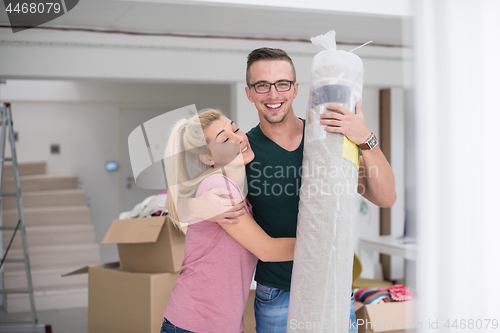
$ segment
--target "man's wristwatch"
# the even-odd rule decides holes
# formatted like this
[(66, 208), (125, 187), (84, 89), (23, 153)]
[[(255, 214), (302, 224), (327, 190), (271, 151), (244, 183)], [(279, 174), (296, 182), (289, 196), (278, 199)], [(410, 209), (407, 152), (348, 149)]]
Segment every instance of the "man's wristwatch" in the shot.
[(371, 150), (375, 148), (378, 144), (378, 141), (374, 134), (372, 133), (370, 137), (363, 143), (358, 145), (358, 147), (362, 150)]

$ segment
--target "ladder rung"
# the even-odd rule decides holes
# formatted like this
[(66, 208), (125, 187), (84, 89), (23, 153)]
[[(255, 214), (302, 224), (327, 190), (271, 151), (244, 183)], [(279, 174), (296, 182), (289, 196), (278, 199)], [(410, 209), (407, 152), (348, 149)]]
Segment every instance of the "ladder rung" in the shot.
[(16, 263), (25, 262), (25, 260), (24, 259), (20, 259), (16, 258), (15, 259), (7, 258), (4, 261), (4, 262), (9, 263)]
[(15, 226), (0, 226), (0, 230), (14, 230), (18, 228)]
[(18, 294), (29, 293), (29, 290), (27, 289), (0, 289), (0, 294)]
[[(15, 133), (13, 127), (11, 108), (9, 103), (3, 103), (0, 107), (0, 122), (2, 129), (2, 133), (0, 133), (0, 182), (3, 174), (4, 162), (11, 162), (15, 180), (14, 184), (15, 188), (14, 192), (9, 192), (3, 193), (2, 188), (2, 184), (0, 183), (0, 215), (2, 211), (1, 205), (3, 197), (16, 197), (19, 214), (20, 219), (16, 227), (10, 226), (1, 226), (1, 214), (0, 217), (0, 234), (2, 230), (13, 230), (15, 235), (16, 230), (19, 229), (23, 237), (23, 254), (21, 259), (19, 255), (13, 255), (12, 258), (7, 258), (10, 249), (14, 239), (13, 235), (5, 250), (5, 254), (0, 250), (0, 271), (5, 263), (23, 263), (28, 283), (26, 289), (1, 289), (2, 285), (0, 281), (0, 296), (4, 294), (28, 294), (31, 308), (32, 321), (27, 321), (22, 318), (16, 322), (13, 321), (0, 323), (0, 333), (7, 332), (47, 332), (46, 327), (51, 331), (50, 325), (46, 326), (37, 324), (34, 297), (34, 293), (32, 285), (29, 259), (25, 240), (25, 230), (23, 218), (23, 211), (19, 178), (19, 167), (17, 163)], [(6, 140), (9, 142), (12, 153), (11, 157), (6, 157), (4, 148)], [(6, 139), (7, 131), (9, 135), (8, 140)]]

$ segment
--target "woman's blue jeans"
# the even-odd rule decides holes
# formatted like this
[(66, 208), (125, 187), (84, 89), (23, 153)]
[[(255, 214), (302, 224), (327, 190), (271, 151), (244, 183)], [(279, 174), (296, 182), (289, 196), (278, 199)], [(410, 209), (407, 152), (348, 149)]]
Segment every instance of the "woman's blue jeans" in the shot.
[(195, 333), (187, 330), (185, 330), (174, 325), (169, 321), (165, 318), (164, 319), (164, 320), (160, 333)]
[[(290, 295), (290, 292), (270, 287), (257, 283), (256, 294), (254, 305), (256, 324), (256, 329), (257, 333), (285, 333), (287, 326), (288, 307)], [(356, 333), (358, 332), (354, 307), (354, 298), (351, 294), (350, 325), (349, 333)]]

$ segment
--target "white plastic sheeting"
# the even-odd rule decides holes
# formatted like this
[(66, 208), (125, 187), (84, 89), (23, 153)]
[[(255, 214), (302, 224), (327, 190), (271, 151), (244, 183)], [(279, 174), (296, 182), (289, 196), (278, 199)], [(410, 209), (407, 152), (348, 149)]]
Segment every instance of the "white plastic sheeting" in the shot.
[(324, 112), (331, 112), (324, 107), (329, 104), (340, 104), (355, 113), (355, 103), (361, 99), (363, 80), (363, 64), (359, 57), (351, 53), (343, 51), (336, 51), (335, 32), (331, 30), (328, 34), (310, 38), (314, 44), (325, 49), (314, 57), (312, 68), (312, 75), (309, 104), (306, 120), (305, 140), (302, 179), (300, 195), (297, 235), (288, 318), (288, 332), (324, 332), (347, 333), (349, 329), (350, 302), (355, 234), (355, 220), (357, 204), (357, 189), (359, 158), (358, 147), (343, 135), (338, 133), (327, 133), (319, 122), (319, 115)]

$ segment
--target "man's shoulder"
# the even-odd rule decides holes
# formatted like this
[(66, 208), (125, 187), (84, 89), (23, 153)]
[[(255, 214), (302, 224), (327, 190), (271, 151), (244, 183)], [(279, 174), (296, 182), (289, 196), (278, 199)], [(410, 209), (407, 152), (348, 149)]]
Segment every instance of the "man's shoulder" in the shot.
[(258, 133), (260, 130), (260, 123), (258, 124), (247, 132), (247, 136), (255, 137)]
[(260, 123), (254, 127), (246, 133), (248, 138), (250, 142), (250, 144), (255, 144), (258, 142), (263, 143), (261, 142), (265, 141), (265, 137), (263, 134), (261, 129), (260, 128)]

